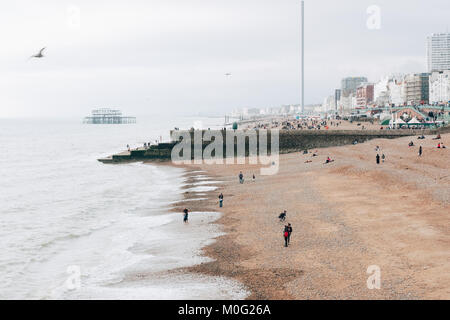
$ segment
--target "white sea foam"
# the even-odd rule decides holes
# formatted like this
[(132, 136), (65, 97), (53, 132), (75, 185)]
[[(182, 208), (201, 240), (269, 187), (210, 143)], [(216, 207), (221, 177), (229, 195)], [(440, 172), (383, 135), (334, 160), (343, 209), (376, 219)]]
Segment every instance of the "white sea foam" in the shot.
[[(170, 203), (182, 200), (184, 173), (183, 169), (137, 163), (118, 165), (103, 165), (95, 160), (119, 150), (127, 144), (136, 145), (167, 132), (169, 128), (158, 127), (158, 121), (133, 126), (95, 125), (83, 125), (78, 122), (11, 122), (0, 120), (0, 143), (4, 151), (0, 160), (0, 175), (2, 180), (0, 197), (0, 299), (52, 299), (85, 298), (108, 299), (155, 298), (240, 298), (246, 292), (233, 281), (209, 277), (183, 276), (172, 277), (166, 281), (159, 276), (152, 279), (152, 274), (208, 260), (198, 255), (200, 247), (210, 242), (221, 231), (207, 223), (215, 218), (214, 214), (191, 213), (189, 225), (182, 224), (182, 215), (168, 212)], [(66, 282), (72, 277), (67, 271), (74, 266), (81, 271), (81, 289), (71, 291)], [(136, 273), (150, 274), (145, 281), (127, 281)], [(220, 282), (221, 289), (213, 289)]]
[(210, 184), (219, 184), (223, 182), (221, 181), (215, 181), (212, 180), (208, 181), (201, 181), (192, 183), (193, 186), (207, 185)]
[(218, 187), (212, 186), (199, 186), (195, 187), (189, 188), (184, 191), (188, 192), (192, 192), (196, 193), (203, 192), (213, 191), (217, 189), (218, 189)]

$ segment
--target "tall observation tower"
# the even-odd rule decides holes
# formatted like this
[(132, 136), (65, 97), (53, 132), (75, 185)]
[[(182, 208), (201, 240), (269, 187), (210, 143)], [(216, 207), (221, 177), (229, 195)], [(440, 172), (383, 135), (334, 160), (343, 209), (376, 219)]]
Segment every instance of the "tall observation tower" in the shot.
[(304, 0), (302, 0), (301, 3), (301, 23), (302, 27), (301, 40), (301, 52), (302, 50), (301, 57), (301, 73), (302, 83), (301, 94), (302, 98), (301, 103), (301, 110), (303, 115), (304, 113), (304, 65)]

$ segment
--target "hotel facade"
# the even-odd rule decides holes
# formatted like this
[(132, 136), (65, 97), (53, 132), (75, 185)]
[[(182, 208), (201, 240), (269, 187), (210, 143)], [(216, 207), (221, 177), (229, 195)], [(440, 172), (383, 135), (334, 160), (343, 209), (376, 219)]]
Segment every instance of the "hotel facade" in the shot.
[(436, 33), (427, 37), (427, 56), (428, 72), (439, 71), (450, 70), (450, 33)]

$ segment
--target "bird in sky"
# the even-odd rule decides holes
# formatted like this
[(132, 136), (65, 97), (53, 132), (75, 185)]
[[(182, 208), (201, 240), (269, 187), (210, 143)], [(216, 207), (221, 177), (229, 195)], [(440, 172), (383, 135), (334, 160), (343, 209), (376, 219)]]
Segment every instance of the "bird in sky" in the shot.
[(231, 73), (226, 73), (225, 76), (227, 77), (231, 76)]
[(31, 56), (30, 58), (42, 58), (45, 56), (41, 53), (47, 48), (46, 47), (42, 48), (39, 52), (39, 53), (36, 54)]

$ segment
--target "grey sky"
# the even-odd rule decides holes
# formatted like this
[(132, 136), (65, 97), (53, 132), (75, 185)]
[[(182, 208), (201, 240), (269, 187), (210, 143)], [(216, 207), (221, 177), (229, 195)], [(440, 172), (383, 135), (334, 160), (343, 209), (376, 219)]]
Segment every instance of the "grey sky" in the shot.
[[(194, 114), (198, 112), (223, 113), (237, 107), (267, 107), (300, 102), (300, 0), (219, 0), (75, 1), (19, 1), (2, 3), (0, 13), (0, 32), (2, 43), (0, 54), (0, 117), (27, 116), (85, 116), (94, 107), (118, 106), (129, 115), (174, 114)], [(387, 73), (425, 71), (425, 38), (429, 33), (446, 31), (449, 23), (450, 2), (446, 0), (352, 0), (306, 0), (306, 103), (319, 103), (338, 86), (342, 77), (362, 74), (373, 81)], [(366, 25), (368, 15), (366, 11), (370, 5), (378, 5), (381, 10), (381, 30), (369, 30)], [(45, 59), (27, 59), (43, 46), (47, 46)], [(228, 78), (223, 75), (228, 72), (234, 74)]]

